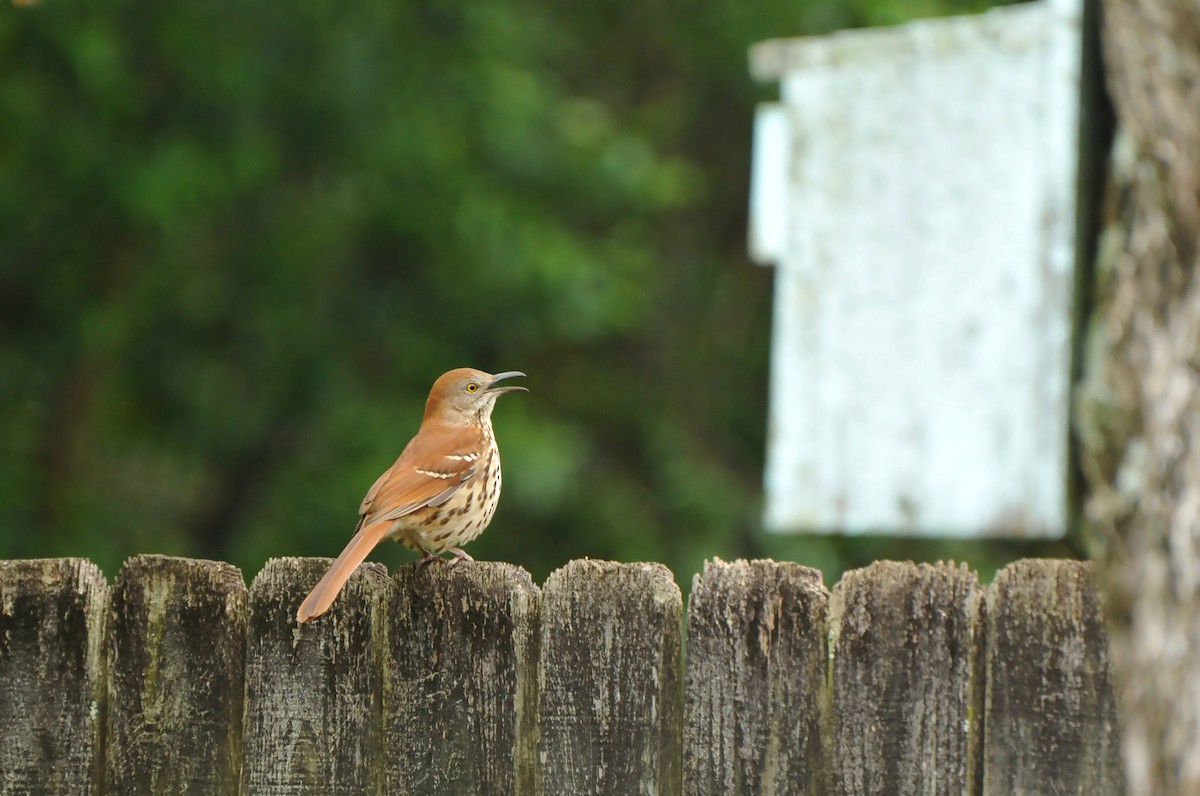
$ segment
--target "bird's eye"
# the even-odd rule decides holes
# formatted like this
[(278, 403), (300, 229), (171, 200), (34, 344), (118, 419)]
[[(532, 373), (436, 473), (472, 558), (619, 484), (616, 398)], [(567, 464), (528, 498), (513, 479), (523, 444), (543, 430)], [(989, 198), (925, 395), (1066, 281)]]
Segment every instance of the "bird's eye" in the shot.
[(471, 393), (475, 393), (478, 389), (478, 385), (475, 383), (470, 383), (466, 385), (466, 390)]

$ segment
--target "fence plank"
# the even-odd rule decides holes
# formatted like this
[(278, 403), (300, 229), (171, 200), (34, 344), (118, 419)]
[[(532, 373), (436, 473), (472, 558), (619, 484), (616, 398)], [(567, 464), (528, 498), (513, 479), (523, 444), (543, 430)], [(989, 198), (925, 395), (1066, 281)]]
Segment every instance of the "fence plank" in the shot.
[(193, 793), (200, 794), (235, 793), (239, 785), (242, 735), (243, 683), (248, 609), (246, 588), (240, 570), (226, 563), (143, 554), (127, 561), (119, 572), (112, 593), (108, 656), (109, 667), (106, 782), (109, 794)]
[(846, 573), (833, 591), (830, 606), (832, 674), (830, 761), (834, 794), (968, 794), (976, 791), (979, 775), (979, 726), (983, 678), (980, 641), (984, 594), (975, 575), (964, 567), (886, 562)]
[(45, 559), (0, 562), (0, 733), (0, 794), (60, 794), (69, 795), (100, 793), (102, 763), (101, 734), (104, 692), (103, 641), (108, 604), (108, 587), (103, 575), (92, 563), (81, 559)]
[(244, 790), (250, 794), (351, 794), (381, 792), (383, 605), (390, 588), (385, 568), (377, 564), (364, 564), (355, 572), (328, 614), (301, 627), (295, 621), (296, 606), (332, 561), (328, 559), (271, 559), (252, 583), (246, 671)]
[(541, 692), (539, 755), (545, 794), (609, 794), (623, 796), (678, 793), (681, 763), (680, 592), (669, 570), (659, 564), (621, 564), (585, 560), (575, 561), (551, 574), (543, 588), (541, 651), (539, 662)]
[(1090, 564), (1072, 561), (1026, 560), (1009, 565), (999, 573), (988, 591), (987, 675), (984, 794), (1043, 793), (1105, 796), (1125, 792), (1117, 708), (1108, 670), (1107, 634)]
[(761, 561), (724, 563), (718, 559), (706, 563), (703, 573), (695, 577), (689, 603), (685, 701), (683, 794), (694, 796), (704, 794), (777, 796), (826, 792), (821, 732), (826, 690), (826, 618), (829, 596), (818, 571), (795, 564)]
[(404, 566), (395, 575), (394, 601), (389, 620), (389, 654), (384, 694), (387, 792), (399, 794), (460, 794), (508, 796), (535, 791), (537, 690), (536, 673), (540, 596), (528, 573), (513, 565), (481, 562), (446, 566)]
[(788, 563), (712, 561), (695, 580), (689, 610), (687, 671), (680, 670), (680, 595), (670, 572), (659, 565), (575, 561), (551, 575), (541, 593), (523, 570), (502, 563), (402, 569), (391, 582), (378, 564), (360, 568), (329, 615), (297, 627), (294, 609), (330, 561), (288, 558), (269, 562), (248, 592), (236, 568), (218, 563), (142, 555), (125, 563), (111, 592), (92, 563), (70, 559), (0, 563), (0, 795), (171, 792), (272, 794), (411, 793), (510, 794), (894, 794), (1121, 793), (1120, 725), (1108, 674), (1107, 639), (1089, 564), (1029, 560), (1006, 567), (986, 593), (966, 568), (882, 562), (847, 574), (830, 595), (815, 571)]

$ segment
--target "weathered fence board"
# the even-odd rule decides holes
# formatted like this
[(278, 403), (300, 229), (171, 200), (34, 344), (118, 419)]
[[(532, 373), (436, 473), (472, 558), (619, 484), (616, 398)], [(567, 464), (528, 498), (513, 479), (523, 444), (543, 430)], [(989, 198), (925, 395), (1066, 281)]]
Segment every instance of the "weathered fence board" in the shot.
[(975, 575), (963, 567), (880, 562), (846, 574), (833, 590), (830, 607), (832, 678), (830, 748), (833, 792), (851, 794), (969, 794), (977, 791), (983, 675), (980, 653), (984, 593)]
[(0, 738), (0, 794), (61, 794), (71, 796), (100, 792), (102, 763), (101, 734), (104, 691), (103, 642), (109, 590), (102, 574), (93, 564), (80, 558), (0, 562)]
[(670, 571), (658, 564), (619, 564), (586, 560), (572, 562), (551, 574), (543, 588), (541, 647), (538, 676), (541, 693), (539, 752), (544, 793), (553, 795), (596, 794), (628, 796), (678, 793), (680, 788), (681, 744), (681, 595)]
[(438, 564), (405, 566), (395, 573), (395, 599), (389, 621), (388, 664), (384, 687), (386, 792), (390, 794), (462, 794), (506, 796), (535, 792), (537, 695), (536, 672), (540, 594), (527, 572), (511, 565), (481, 562), (444, 566)]
[(685, 707), (683, 793), (687, 796), (715, 795), (743, 796), (826, 793), (821, 727), (826, 708), (826, 619), (829, 596), (818, 571), (795, 564), (764, 561), (726, 563), (718, 560), (707, 563), (703, 573), (695, 578), (689, 602)]
[(1001, 570), (988, 592), (986, 735), (984, 794), (1044, 793), (1101, 796), (1124, 793), (1117, 710), (1108, 670), (1107, 637), (1090, 564), (1068, 561), (1025, 560)]
[(333, 560), (284, 558), (270, 560), (252, 583), (245, 684), (245, 757), (242, 786), (249, 794), (352, 794), (380, 792), (382, 772), (382, 669), (385, 626), (382, 607), (391, 586), (384, 566), (365, 564), (353, 575), (325, 618), (300, 626), (294, 618), (298, 604)]
[(247, 592), (240, 570), (226, 563), (158, 556), (139, 556), (124, 563), (112, 590), (108, 653), (109, 666), (106, 773), (107, 791), (114, 794), (194, 793), (203, 795), (236, 793), (241, 773), (243, 683), (248, 609)]
[(1117, 708), (1109, 681), (1105, 627), (1089, 565), (1066, 561), (1021, 561), (1004, 568), (986, 591), (965, 567), (882, 562), (847, 574), (829, 593), (815, 569), (770, 561), (711, 561), (695, 579), (688, 609), (686, 663), (681, 656), (681, 598), (672, 574), (660, 565), (576, 561), (553, 573), (541, 590), (517, 567), (492, 562), (402, 567), (391, 580), (378, 564), (361, 567), (327, 615), (296, 625), (295, 607), (329, 564), (329, 559), (270, 560), (248, 590), (239, 571), (223, 563), (141, 555), (124, 564), (111, 591), (94, 565), (76, 559), (0, 562), (0, 794), (239, 793), (243, 794), (707, 795), (905, 794), (1120, 794), (1123, 790)]

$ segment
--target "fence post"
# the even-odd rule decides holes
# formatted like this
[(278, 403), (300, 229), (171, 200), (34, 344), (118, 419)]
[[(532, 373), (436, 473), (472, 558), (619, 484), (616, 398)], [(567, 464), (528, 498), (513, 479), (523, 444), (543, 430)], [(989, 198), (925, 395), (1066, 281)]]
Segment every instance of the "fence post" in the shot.
[(377, 564), (361, 564), (327, 614), (304, 625), (297, 625), (295, 615), (299, 603), (333, 560), (285, 558), (270, 560), (252, 583), (246, 669), (243, 787), (244, 793), (272, 795), (382, 792), (382, 698), (383, 604), (390, 587), (385, 568)]
[(1118, 715), (1108, 669), (1107, 635), (1090, 564), (1072, 561), (1024, 560), (1001, 569), (988, 591), (987, 674), (984, 781), (984, 794), (1043, 793), (1101, 796), (1124, 793)]
[(108, 586), (101, 571), (83, 558), (0, 561), (0, 733), (0, 794), (99, 794), (102, 766), (101, 733), (104, 695), (103, 642), (108, 604)]
[(585, 560), (573, 561), (550, 575), (543, 588), (541, 650), (537, 674), (541, 688), (539, 756), (544, 793), (554, 796), (580, 794), (622, 796), (669, 794), (680, 792), (681, 744), (681, 595), (671, 572), (659, 564), (625, 564)]
[(826, 707), (826, 618), (829, 596), (818, 571), (796, 564), (740, 560), (729, 564), (718, 559), (705, 563), (703, 574), (695, 576), (689, 603), (685, 698), (683, 793), (687, 796), (779, 796), (827, 792), (823, 759), (822, 722)]
[(111, 593), (96, 566), (78, 559), (0, 562), (0, 795), (170, 792), (269, 794), (315, 793), (634, 794), (896, 794), (1121, 793), (1120, 723), (1109, 677), (1106, 630), (1088, 563), (1022, 560), (1003, 569), (986, 593), (966, 567), (881, 562), (846, 574), (830, 595), (813, 569), (770, 561), (709, 562), (695, 581), (689, 608), (687, 671), (680, 671), (680, 593), (662, 565), (575, 561), (552, 574), (541, 593), (521, 569), (497, 562), (399, 570), (393, 583), (379, 565), (362, 566), (328, 615), (301, 627), (294, 622), (296, 605), (330, 562), (326, 559), (272, 559), (247, 591), (239, 571), (224, 563), (140, 555), (124, 564)]
[(387, 793), (392, 794), (427, 794), (458, 793), (476, 796), (529, 794), (535, 791), (537, 690), (536, 671), (540, 593), (527, 572), (510, 564), (480, 562), (455, 565), (405, 566), (394, 574), (394, 601), (389, 612), (387, 664), (384, 685), (384, 740)]
[(829, 757), (835, 794), (965, 794), (975, 792), (979, 784), (980, 720), (983, 679), (981, 652), (983, 592), (974, 573), (960, 566), (881, 562), (845, 574), (832, 592), (830, 612), (832, 683)]
[(242, 689), (245, 659), (245, 637), (248, 609), (246, 588), (240, 570), (226, 563), (143, 554), (127, 561), (118, 573), (112, 593), (108, 653), (108, 706), (106, 749), (106, 790), (112, 794), (159, 793), (234, 794), (238, 789), (241, 760)]

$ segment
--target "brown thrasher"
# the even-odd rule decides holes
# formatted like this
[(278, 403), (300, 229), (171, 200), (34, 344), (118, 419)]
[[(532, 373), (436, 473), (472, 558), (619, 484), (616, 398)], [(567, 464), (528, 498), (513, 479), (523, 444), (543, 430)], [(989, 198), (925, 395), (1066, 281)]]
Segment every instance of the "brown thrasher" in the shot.
[(424, 553), (423, 562), (433, 560), (448, 549), (453, 553), (452, 563), (472, 558), (459, 547), (475, 538), (488, 526), (497, 505), (501, 489), (501, 465), (490, 417), (498, 397), (506, 392), (527, 390), (520, 386), (496, 386), (501, 380), (526, 374), (515, 370), (492, 375), (469, 367), (448, 371), (435, 381), (428, 397), (421, 426), (395, 462), (369, 489), (359, 508), (360, 519), (354, 536), (297, 610), (297, 621), (303, 623), (326, 612), (353, 571), (380, 541), (391, 536), (409, 548)]

